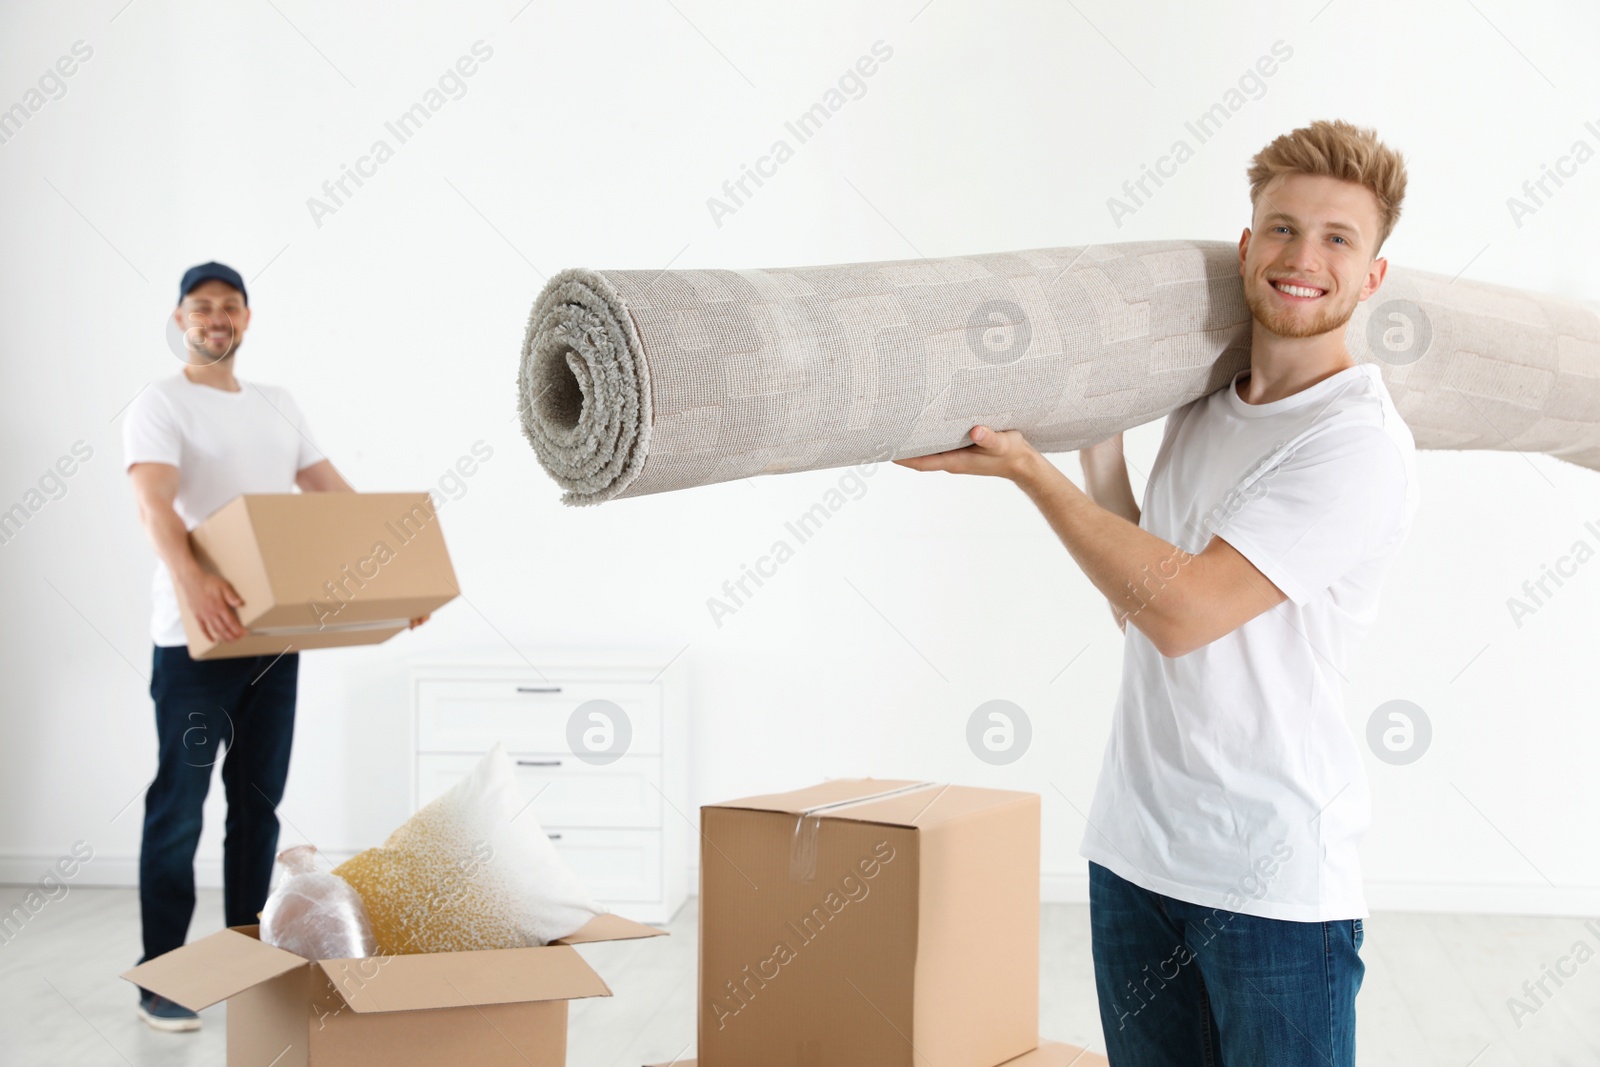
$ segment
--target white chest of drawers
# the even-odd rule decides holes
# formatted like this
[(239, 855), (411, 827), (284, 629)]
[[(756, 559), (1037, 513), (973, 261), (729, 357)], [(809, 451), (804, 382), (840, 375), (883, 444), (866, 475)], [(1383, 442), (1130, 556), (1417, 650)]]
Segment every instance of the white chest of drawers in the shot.
[(411, 660), (413, 762), (411, 795), (414, 810), (460, 781), (495, 743), (502, 742), (515, 768), (517, 783), (540, 824), (579, 879), (603, 905), (630, 918), (649, 923), (668, 923), (687, 897), (689, 837), (694, 825), (687, 799), (687, 683), (685, 667), (670, 650), (658, 653), (563, 652), (521, 660), (453, 658)]

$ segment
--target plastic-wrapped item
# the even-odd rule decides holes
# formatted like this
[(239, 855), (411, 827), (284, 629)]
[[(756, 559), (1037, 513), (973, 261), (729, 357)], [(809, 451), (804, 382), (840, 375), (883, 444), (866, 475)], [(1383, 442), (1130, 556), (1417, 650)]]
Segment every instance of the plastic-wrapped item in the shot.
[(365, 958), (376, 954), (377, 948), (368, 914), (359, 893), (341, 876), (315, 870), (315, 847), (302, 844), (285, 850), (278, 855), (278, 880), (261, 914), (260, 938), (263, 942), (313, 960)]

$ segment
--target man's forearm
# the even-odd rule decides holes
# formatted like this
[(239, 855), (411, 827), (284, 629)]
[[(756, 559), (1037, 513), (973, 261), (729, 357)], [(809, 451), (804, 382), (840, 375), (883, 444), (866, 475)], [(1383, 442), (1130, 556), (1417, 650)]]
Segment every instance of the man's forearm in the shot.
[(1043, 456), (1038, 453), (1015, 482), (1031, 498), (1089, 580), (1105, 595), (1119, 615), (1124, 615), (1160, 648), (1173, 636), (1179, 607), (1177, 598), (1164, 589), (1192, 556), (1094, 501)]
[(166, 565), (176, 585), (181, 586), (199, 576), (202, 571), (191, 550), (187, 528), (182, 519), (170, 505), (147, 505), (143, 510), (142, 518), (157, 553)]

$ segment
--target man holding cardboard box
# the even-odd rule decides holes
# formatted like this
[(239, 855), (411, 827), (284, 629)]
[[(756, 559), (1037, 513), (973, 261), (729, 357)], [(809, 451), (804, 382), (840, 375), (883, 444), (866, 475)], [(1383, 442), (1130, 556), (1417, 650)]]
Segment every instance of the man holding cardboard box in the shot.
[(974, 427), (972, 447), (896, 462), (917, 469), (1007, 477), (1026, 492), (1112, 608), (1126, 635), (1119, 701), (1079, 854), (1088, 859), (1093, 953), (1102, 1025), (1112, 1066), (1163, 1067), (1215, 1062), (1256, 1067), (1353, 1064), (1365, 905), (1357, 846), (1370, 821), (1363, 758), (1346, 722), (1338, 681), (1351, 653), (1376, 617), (1381, 583), (1406, 539), (1419, 501), (1412, 440), (1374, 364), (1354, 364), (1343, 341), (1352, 312), (1380, 288), (1387, 265), (1377, 254), (1397, 220), (1407, 178), (1400, 155), (1346, 122), (1317, 122), (1273, 140), (1248, 167), (1253, 216), (1238, 245), (1244, 301), (1252, 317), (1250, 367), (1224, 387), (1169, 414), (1140, 510), (1131, 491), (1119, 435), (1081, 453), (1087, 494), (1014, 432)]
[[(145, 961), (184, 944), (195, 903), (193, 862), (202, 828), (202, 808), (218, 752), (225, 747), (222, 776), (228, 802), (223, 864), (226, 924), (253, 924), (268, 895), (279, 830), (275, 809), (282, 797), (289, 763), (297, 688), (298, 652), (200, 660), (191, 657), (180, 613), (180, 596), (207, 640), (234, 641), (247, 635), (234, 610), (244, 602), (228, 580), (201, 567), (190, 545), (189, 530), (241, 493), (354, 491), (309, 437), (305, 420), (286, 389), (236, 378), (233, 361), (251, 316), (244, 281), (232, 268), (213, 262), (191, 268), (183, 277), (173, 320), (182, 335), (186, 362), (180, 373), (150, 384), (129, 406), (124, 427), (125, 464), (132, 479), (139, 515), (159, 555), (153, 582), (153, 664), (150, 684), (158, 732), (158, 770), (146, 794), (140, 865), (140, 897)], [(197, 1014), (141, 989), (139, 1015), (158, 1030), (192, 1030), (200, 1026)]]

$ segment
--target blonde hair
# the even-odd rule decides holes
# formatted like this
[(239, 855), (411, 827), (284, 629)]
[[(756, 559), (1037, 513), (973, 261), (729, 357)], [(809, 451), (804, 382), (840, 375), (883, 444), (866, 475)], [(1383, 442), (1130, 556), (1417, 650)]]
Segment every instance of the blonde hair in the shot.
[(1362, 185), (1374, 194), (1378, 206), (1379, 228), (1374, 257), (1387, 239), (1399, 219), (1407, 181), (1404, 160), (1400, 153), (1382, 144), (1373, 130), (1357, 127), (1342, 120), (1318, 120), (1276, 138), (1253, 157), (1247, 171), (1253, 212), (1267, 183), (1279, 175), (1294, 173), (1329, 177)]

